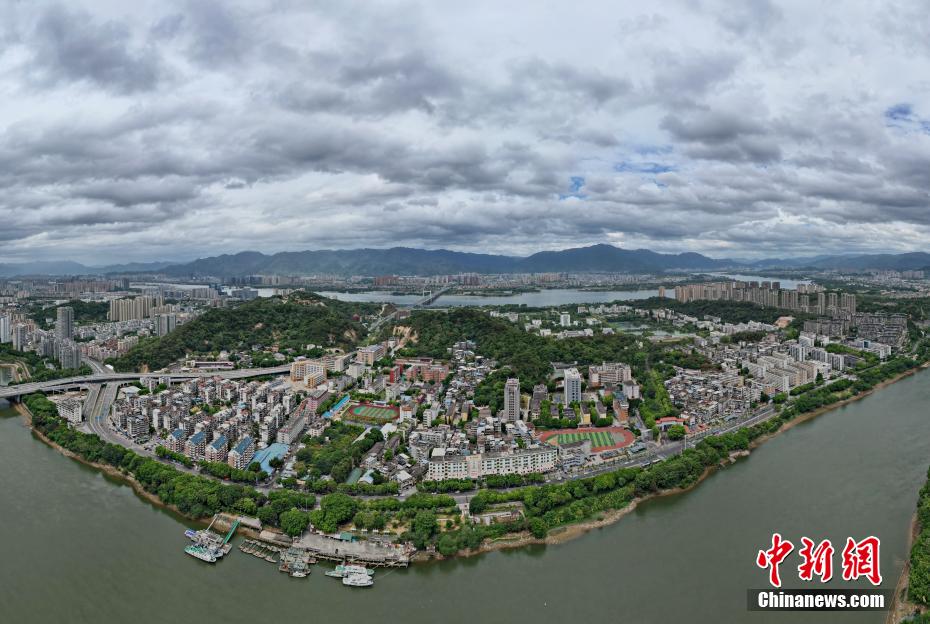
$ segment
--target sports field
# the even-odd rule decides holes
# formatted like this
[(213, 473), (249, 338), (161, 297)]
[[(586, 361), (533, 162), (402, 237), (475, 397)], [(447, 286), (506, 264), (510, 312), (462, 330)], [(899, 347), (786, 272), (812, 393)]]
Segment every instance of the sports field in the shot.
[(386, 423), (395, 420), (399, 417), (399, 410), (395, 407), (380, 406), (362, 403), (349, 409), (349, 420), (353, 419), (367, 422)]
[(608, 427), (610, 428), (586, 429), (565, 429), (543, 432), (540, 436), (541, 441), (561, 445), (590, 439), (593, 451), (599, 451), (626, 447), (633, 443), (634, 437), (632, 433), (625, 429), (618, 427)]

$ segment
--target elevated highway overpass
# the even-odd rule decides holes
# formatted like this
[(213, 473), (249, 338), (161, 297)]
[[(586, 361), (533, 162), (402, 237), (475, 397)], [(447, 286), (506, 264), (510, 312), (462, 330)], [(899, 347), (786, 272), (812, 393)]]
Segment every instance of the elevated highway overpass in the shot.
[(38, 392), (60, 391), (74, 388), (87, 387), (94, 384), (134, 381), (144, 377), (170, 378), (173, 382), (205, 377), (210, 378), (217, 376), (227, 379), (243, 379), (268, 375), (275, 375), (287, 373), (290, 369), (290, 364), (273, 367), (234, 370), (224, 371), (201, 371), (158, 373), (124, 373), (108, 372), (39, 382), (32, 382), (0, 387), (0, 399), (16, 399), (26, 395)]

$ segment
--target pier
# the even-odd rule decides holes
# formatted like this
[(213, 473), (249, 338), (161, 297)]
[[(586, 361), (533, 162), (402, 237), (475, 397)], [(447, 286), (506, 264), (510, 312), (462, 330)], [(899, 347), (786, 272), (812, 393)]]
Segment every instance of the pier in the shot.
[(346, 562), (356, 563), (372, 567), (408, 567), (414, 549), (389, 543), (382, 543), (364, 540), (360, 541), (347, 541), (312, 532), (305, 532), (294, 544), (312, 554), (315, 558), (339, 563)]

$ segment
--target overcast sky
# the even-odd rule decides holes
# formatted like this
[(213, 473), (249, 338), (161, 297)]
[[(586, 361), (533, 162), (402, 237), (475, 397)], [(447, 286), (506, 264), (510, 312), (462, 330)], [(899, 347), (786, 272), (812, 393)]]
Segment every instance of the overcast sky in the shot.
[(604, 242), (667, 252), (697, 251), (716, 257), (764, 257), (846, 252), (930, 250), (930, 14), (924, 2), (796, 2), (684, 0), (680, 2), (375, 2), (85, 1), (6, 0), (0, 9), (0, 260), (73, 259), (93, 264), (143, 260), (188, 259), (221, 253), (402, 245), (517, 254)]

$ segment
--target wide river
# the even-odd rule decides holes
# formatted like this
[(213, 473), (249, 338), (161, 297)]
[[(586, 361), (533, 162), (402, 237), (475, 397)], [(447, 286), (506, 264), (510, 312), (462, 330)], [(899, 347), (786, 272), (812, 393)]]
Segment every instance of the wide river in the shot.
[[(881, 564), (885, 588), (893, 588), (905, 557), (908, 527), (930, 458), (930, 377), (925, 371), (865, 399), (795, 427), (762, 445), (748, 458), (718, 472), (687, 494), (650, 500), (616, 523), (564, 544), (502, 552), (378, 573), (373, 589), (346, 589), (316, 566), (307, 580), (285, 578), (274, 566), (236, 551), (213, 567), (184, 556), (184, 524), (171, 514), (140, 500), (128, 486), (66, 458), (32, 437), (20, 418), (7, 408), (0, 419), (0, 508), (4, 512), (0, 556), (0, 613), (6, 622), (123, 624), (157, 622), (471, 622), (627, 622), (631, 623), (830, 622), (882, 623), (885, 613), (763, 613), (746, 611), (746, 589), (765, 587), (765, 573), (754, 566), (756, 550), (766, 546), (775, 530), (797, 543), (802, 535), (842, 544), (848, 535), (860, 538), (873, 533), (882, 539)], [(796, 579), (794, 554), (782, 567), (783, 577)]]
[[(628, 290), (590, 291), (574, 289), (545, 289), (535, 292), (525, 292), (499, 296), (450, 294), (442, 295), (427, 307), (443, 307), (523, 305), (531, 307), (544, 307), (574, 304), (588, 304), (627, 301), (657, 297), (659, 293), (658, 289), (644, 290)], [(318, 291), (317, 294), (327, 297), (349, 302), (388, 302), (396, 304), (411, 305), (424, 298), (422, 294), (395, 294), (389, 291), (340, 292), (335, 291)], [(674, 288), (668, 288), (666, 296), (674, 296)]]
[[(641, 299), (658, 296), (658, 289), (593, 291), (563, 288), (555, 288), (529, 292), (515, 293), (507, 295), (470, 295), (452, 294), (444, 295), (427, 307), (443, 307), (521, 305), (536, 307), (557, 306), (580, 303), (600, 303)], [(413, 293), (407, 294), (396, 294), (389, 290), (372, 290), (356, 292), (322, 291), (314, 291), (323, 296), (349, 302), (385, 302), (403, 305), (411, 305), (423, 299), (424, 294)], [(131, 283), (132, 288), (154, 288), (162, 286), (185, 290), (202, 287), (204, 284), (154, 283)], [(279, 289), (268, 287), (252, 287), (259, 297), (271, 297), (279, 293)], [(225, 285), (223, 292), (229, 295), (235, 288)], [(674, 287), (668, 287), (668, 296), (674, 296)]]

